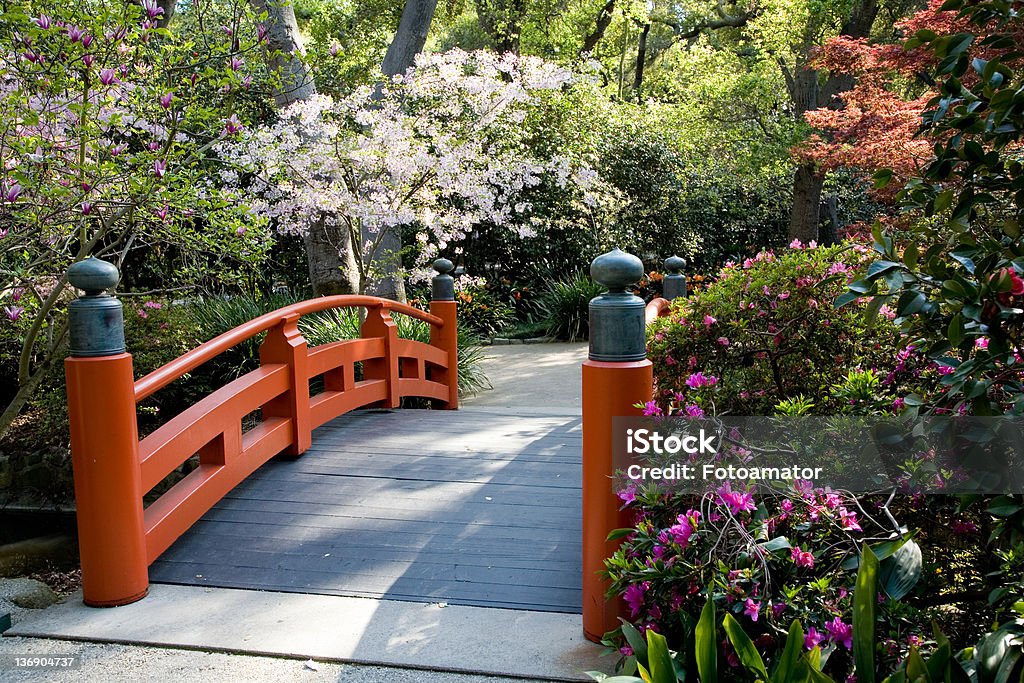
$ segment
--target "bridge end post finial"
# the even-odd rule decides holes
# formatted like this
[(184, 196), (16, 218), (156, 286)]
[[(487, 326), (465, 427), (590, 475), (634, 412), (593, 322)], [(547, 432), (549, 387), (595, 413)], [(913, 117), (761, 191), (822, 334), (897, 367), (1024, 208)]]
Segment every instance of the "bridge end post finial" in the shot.
[(687, 265), (686, 260), (678, 256), (672, 256), (665, 260), (664, 265), (666, 272), (663, 279), (663, 297), (670, 302), (677, 298), (685, 298), (688, 294), (686, 277), (683, 272)]
[(651, 400), (653, 391), (652, 363), (646, 359), (645, 308), (643, 300), (628, 291), (629, 287), (641, 279), (644, 273), (643, 265), (639, 258), (616, 249), (596, 258), (591, 265), (591, 277), (610, 290), (590, 301), (590, 343), (589, 356), (582, 368), (583, 466), (582, 504), (583, 508), (583, 627), (585, 638), (599, 643), (604, 633), (617, 627), (619, 617), (628, 617), (628, 611), (621, 598), (609, 602), (604, 598), (610, 582), (600, 578), (605, 559), (615, 551), (619, 542), (606, 540), (613, 529), (628, 527), (631, 522), (613, 488), (613, 474), (624, 464), (615, 462), (613, 444), (613, 419), (620, 417), (638, 416), (641, 412), (633, 405)]
[(72, 265), (66, 274), (71, 285), (85, 292), (69, 304), (70, 357), (65, 360), (66, 381), (84, 602), (92, 606), (117, 606), (140, 600), (148, 591), (148, 563), (145, 537), (132, 358), (125, 348), (122, 303), (107, 293), (119, 282), (119, 272), (113, 264), (90, 257)]
[(431, 326), (429, 343), (445, 352), (448, 360), (447, 368), (433, 375), (431, 379), (448, 385), (448, 398), (443, 407), (447, 409), (458, 409), (458, 349), (457, 306), (454, 279), (451, 274), (455, 265), (448, 259), (440, 258), (435, 261), (432, 267), (438, 273), (432, 279), (430, 312), (443, 320), (443, 325), (439, 327)]

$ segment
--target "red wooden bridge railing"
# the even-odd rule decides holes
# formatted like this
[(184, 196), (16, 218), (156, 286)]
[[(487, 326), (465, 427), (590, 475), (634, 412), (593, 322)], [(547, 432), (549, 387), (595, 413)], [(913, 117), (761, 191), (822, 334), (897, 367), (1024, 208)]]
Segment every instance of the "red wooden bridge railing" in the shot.
[[(304, 301), (258, 317), (207, 342), (136, 381), (133, 375), (131, 354), (125, 353), (121, 303), (104, 293), (115, 286), (119, 277), (115, 267), (92, 258), (71, 267), (70, 282), (87, 293), (71, 305), (72, 355), (65, 361), (84, 601), (91, 606), (114, 606), (136, 601), (148, 593), (148, 566), (220, 499), (267, 460), (281, 453), (296, 457), (309, 449), (313, 429), (355, 408), (376, 405), (397, 409), (403, 396), (432, 398), (448, 409), (458, 408), (456, 304), (448, 260), (438, 261), (429, 313), (397, 302), (368, 296), (331, 296)], [(260, 349), (260, 367), (226, 384), (140, 440), (137, 433), (138, 403), (226, 350), (265, 332)], [(309, 348), (297, 325), (302, 315), (352, 306), (367, 309), (360, 337)], [(401, 313), (430, 324), (430, 344), (401, 338), (390, 313)], [(198, 453), (199, 465), (144, 509), (142, 498), (187, 460)], [(243, 433), (241, 420), (259, 409), (260, 424)], [(323, 390), (310, 394), (310, 379), (322, 376)], [(356, 380), (355, 363), (362, 363), (362, 379)]]

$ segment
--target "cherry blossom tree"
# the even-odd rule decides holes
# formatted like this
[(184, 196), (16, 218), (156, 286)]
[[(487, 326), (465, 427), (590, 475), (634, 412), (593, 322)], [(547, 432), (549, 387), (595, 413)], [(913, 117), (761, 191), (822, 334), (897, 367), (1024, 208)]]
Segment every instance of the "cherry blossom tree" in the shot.
[(546, 180), (577, 196), (590, 211), (597, 212), (615, 197), (585, 160), (559, 153), (543, 159), (530, 149), (523, 124), (531, 104), (544, 95), (555, 95), (581, 77), (538, 58), (454, 50), (445, 54), (419, 54), (415, 67), (385, 86), (378, 97), (370, 85), (341, 100), (322, 95), (289, 106), (276, 123), (245, 132), (218, 147), (218, 152), (234, 167), (224, 172), (224, 179), (255, 192), (249, 206), (254, 214), (273, 222), (279, 231), (302, 234), (311, 221), (322, 220), (341, 224), (361, 246), (357, 256), (362, 292), (383, 275), (378, 262), (384, 237), (398, 226), (415, 226), (417, 233), (416, 251), (421, 265), (466, 236), (478, 223), (505, 227), (511, 236), (530, 236), (544, 219), (534, 213), (527, 194)]

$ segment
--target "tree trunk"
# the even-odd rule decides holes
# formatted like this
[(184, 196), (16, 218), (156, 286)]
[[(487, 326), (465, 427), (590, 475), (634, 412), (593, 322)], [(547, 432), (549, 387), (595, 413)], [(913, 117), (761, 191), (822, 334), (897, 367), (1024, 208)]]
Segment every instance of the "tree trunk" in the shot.
[(280, 76), (280, 85), (274, 94), (277, 105), (282, 108), (294, 102), (311, 98), (316, 92), (315, 83), (303, 60), (304, 50), (293, 7), (288, 0), (251, 0), (253, 6), (258, 13), (267, 12), (266, 26), (267, 30), (268, 68)]
[(638, 103), (642, 101), (642, 86), (647, 53), (647, 40), (651, 27), (651, 23), (646, 23), (643, 28), (639, 37), (638, 48), (636, 62), (634, 84), (633, 88), (635, 97)]
[(839, 241), (839, 230), (840, 226), (838, 206), (838, 196), (834, 193), (830, 193), (826, 198), (824, 204), (824, 208), (827, 213), (828, 221), (819, 230), (819, 243), (828, 246), (835, 244)]
[(407, 0), (401, 16), (396, 34), (389, 47), (382, 63), (382, 71), (386, 77), (403, 73), (414, 64), (414, 57), (423, 50), (437, 5), (437, 0)]
[[(852, 76), (831, 73), (819, 89), (819, 72), (807, 66), (806, 61), (798, 61), (793, 72), (782, 63), (783, 74), (794, 106), (794, 118), (803, 122), (805, 113), (821, 106), (838, 107), (837, 96), (851, 88), (854, 83)], [(817, 240), (819, 234), (821, 193), (824, 182), (824, 175), (816, 171), (813, 164), (804, 164), (795, 169), (793, 186), (793, 207), (789, 231), (790, 237), (804, 241)], [(867, 38), (879, 10), (877, 0), (857, 0), (839, 34), (852, 38)], [(803, 55), (809, 59), (813, 46), (809, 41)]]
[(157, 24), (159, 28), (166, 28), (169, 24), (175, 12), (177, 0), (157, 0), (157, 5), (163, 10), (163, 14), (157, 19)]
[(793, 210), (791, 216), (789, 236), (800, 240), (805, 243), (818, 239), (820, 216), (820, 203), (822, 190), (824, 183), (824, 176), (817, 171), (814, 164), (802, 164), (795, 170), (793, 185)]
[(332, 225), (322, 219), (311, 224), (303, 239), (307, 257), (310, 279), (315, 297), (342, 294), (360, 294), (360, 281), (358, 268), (352, 246), (350, 234), (345, 226), (336, 224)]
[[(297, 101), (308, 99), (316, 94), (315, 83), (303, 60), (304, 51), (293, 8), (286, 0), (251, 0), (256, 12), (267, 12), (266, 26), (267, 30), (268, 68), (280, 75), (280, 87), (274, 94), (278, 107), (283, 108)], [(321, 219), (310, 223), (304, 241), (312, 289), (315, 296), (356, 293), (360, 290), (360, 278), (348, 231)]]
[(612, 20), (616, 0), (608, 0), (599, 12), (596, 21), (596, 29), (586, 37), (580, 52), (581, 57), (593, 52), (597, 45), (603, 37)]
[[(406, 0), (397, 31), (388, 49), (382, 64), (382, 71), (386, 77), (402, 74), (414, 65), (415, 56), (423, 50), (437, 5), (437, 0)], [(402, 247), (401, 226), (392, 226), (382, 235), (371, 262), (365, 265), (380, 275), (370, 275), (364, 285), (364, 291), (373, 295), (404, 302), (406, 298), (401, 258)], [(363, 229), (362, 238), (364, 243), (374, 241), (378, 236)], [(378, 87), (378, 96), (381, 91)]]

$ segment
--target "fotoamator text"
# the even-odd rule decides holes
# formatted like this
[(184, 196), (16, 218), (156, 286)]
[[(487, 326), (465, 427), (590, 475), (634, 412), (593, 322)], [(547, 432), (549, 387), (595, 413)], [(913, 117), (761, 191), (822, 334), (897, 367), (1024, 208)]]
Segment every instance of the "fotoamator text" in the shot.
[(762, 480), (808, 480), (813, 481), (821, 478), (823, 467), (802, 467), (794, 465), (787, 467), (737, 467), (732, 465), (724, 466), (705, 464), (699, 468), (694, 465), (676, 463), (665, 467), (645, 467), (635, 464), (628, 466), (627, 475), (631, 480), (666, 480), (691, 481), (699, 478), (705, 480), (735, 480), (739, 481)]

